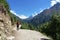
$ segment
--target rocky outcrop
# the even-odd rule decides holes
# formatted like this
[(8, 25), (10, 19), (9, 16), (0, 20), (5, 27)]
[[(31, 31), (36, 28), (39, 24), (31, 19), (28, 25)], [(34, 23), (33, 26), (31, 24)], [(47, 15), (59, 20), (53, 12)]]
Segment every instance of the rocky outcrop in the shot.
[[(7, 37), (12, 35), (12, 27), (10, 17), (7, 12), (8, 11), (4, 10), (5, 8), (3, 8), (0, 4), (0, 40), (8, 40), (6, 39)], [(1, 10), (2, 8), (3, 10)], [(5, 16), (5, 14), (6, 14), (6, 15)]]

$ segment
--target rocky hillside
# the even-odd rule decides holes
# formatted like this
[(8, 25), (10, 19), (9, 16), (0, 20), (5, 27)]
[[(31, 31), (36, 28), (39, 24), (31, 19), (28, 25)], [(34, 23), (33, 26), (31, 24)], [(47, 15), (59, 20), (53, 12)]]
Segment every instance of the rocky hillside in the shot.
[[(12, 26), (15, 26), (11, 24), (15, 24), (13, 23), (18, 19), (14, 18), (17, 17), (12, 15), (14, 14), (10, 13), (8, 3), (7, 4), (6, 0), (0, 0), (0, 40), (7, 40), (7, 37), (12, 36), (12, 31), (14, 30), (11, 30), (15, 27)], [(16, 20), (15, 21), (15, 19), (16, 19)]]
[(0, 37), (4, 40), (6, 40), (4, 38), (10, 35), (11, 35), (11, 21), (9, 16), (6, 12), (6, 16), (4, 11), (3, 14), (1, 10), (0, 11)]

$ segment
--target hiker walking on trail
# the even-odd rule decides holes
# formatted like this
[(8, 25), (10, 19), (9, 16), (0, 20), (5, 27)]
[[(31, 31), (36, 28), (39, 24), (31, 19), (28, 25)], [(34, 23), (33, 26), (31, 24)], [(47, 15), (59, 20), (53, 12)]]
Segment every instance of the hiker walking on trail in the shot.
[(17, 31), (19, 28), (19, 22), (17, 22), (16, 26), (17, 24)]
[(17, 30), (19, 30), (21, 26), (21, 24), (18, 20), (17, 25)]

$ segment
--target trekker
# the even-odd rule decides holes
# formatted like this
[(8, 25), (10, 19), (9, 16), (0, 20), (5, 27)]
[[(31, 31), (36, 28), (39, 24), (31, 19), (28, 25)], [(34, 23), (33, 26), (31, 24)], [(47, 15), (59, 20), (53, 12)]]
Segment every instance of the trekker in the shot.
[(19, 30), (21, 27), (21, 22), (19, 25)]
[(17, 30), (19, 30), (19, 27), (20, 23), (21, 22), (17, 21)]
[(19, 20), (17, 23), (17, 30), (19, 30)]

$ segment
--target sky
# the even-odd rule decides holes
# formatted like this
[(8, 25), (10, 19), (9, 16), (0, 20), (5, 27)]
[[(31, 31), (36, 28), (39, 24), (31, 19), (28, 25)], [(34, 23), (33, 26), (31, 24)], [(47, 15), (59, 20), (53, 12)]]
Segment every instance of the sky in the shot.
[(8, 3), (10, 7), (10, 12), (14, 14), (22, 19), (25, 19), (32, 15), (33, 17), (44, 10), (44, 9), (48, 9), (49, 8), (58, 2), (60, 2), (60, 0), (7, 0)]

